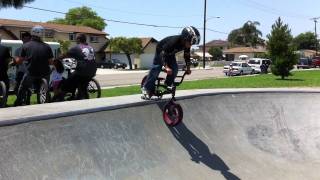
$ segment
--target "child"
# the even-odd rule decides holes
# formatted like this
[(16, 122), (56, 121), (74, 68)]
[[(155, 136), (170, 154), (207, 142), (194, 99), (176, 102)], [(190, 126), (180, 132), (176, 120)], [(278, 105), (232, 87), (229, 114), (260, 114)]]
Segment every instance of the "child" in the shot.
[(61, 61), (57, 59), (56, 59), (53, 61), (54, 69), (51, 74), (51, 86), (53, 89), (54, 96), (52, 100), (53, 102), (56, 101), (57, 97), (61, 92), (60, 85), (63, 79), (62, 73), (64, 72), (64, 67)]

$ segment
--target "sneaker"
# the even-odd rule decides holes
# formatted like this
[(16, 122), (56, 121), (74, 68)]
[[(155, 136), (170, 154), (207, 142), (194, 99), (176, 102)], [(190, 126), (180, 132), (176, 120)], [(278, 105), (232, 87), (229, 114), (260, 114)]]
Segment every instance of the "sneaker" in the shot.
[(145, 88), (146, 87), (142, 87), (141, 89), (142, 93), (144, 96), (145, 97), (148, 99), (150, 99), (153, 95), (153, 93)]

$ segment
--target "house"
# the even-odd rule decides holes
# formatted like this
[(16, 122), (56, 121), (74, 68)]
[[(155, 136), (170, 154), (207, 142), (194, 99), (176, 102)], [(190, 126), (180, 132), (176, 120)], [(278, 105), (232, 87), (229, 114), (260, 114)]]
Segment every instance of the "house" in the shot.
[(267, 52), (265, 48), (263, 47), (254, 48), (252, 47), (238, 47), (229, 49), (223, 51), (224, 56), (225, 56), (227, 61), (231, 61), (235, 60), (240, 59), (240, 56), (244, 56), (245, 55), (249, 58), (253, 58), (260, 54), (262, 55), (263, 54)]
[(71, 41), (70, 48), (76, 44), (76, 40), (75, 38), (77, 33), (83, 33), (87, 35), (88, 40), (88, 44), (92, 46), (96, 51), (96, 55), (98, 60), (104, 56), (104, 51), (107, 40), (106, 36), (108, 35), (107, 33), (94, 29), (90, 27), (82, 26), (64, 25), (60, 24), (46, 23), (39, 22), (25, 21), (6, 19), (0, 19), (0, 32), (2, 39), (13, 40), (17, 40), (21, 39), (21, 34), (24, 32), (30, 32), (31, 28), (37, 25), (40, 25), (45, 28), (44, 41), (55, 41), (62, 40), (66, 41), (67, 40)]
[[(206, 52), (208, 52), (210, 48), (221, 48), (219, 49), (224, 50), (228, 49), (229, 45), (228, 41), (220, 40), (213, 40), (205, 44), (206, 48)], [(203, 45), (199, 45), (201, 46), (197, 46), (199, 47), (199, 51), (202, 52), (203, 50)]]
[[(191, 57), (198, 60), (203, 60), (203, 51), (196, 51), (192, 53), (191, 52)], [(207, 52), (205, 52), (205, 58), (207, 61), (212, 60), (213, 56), (211, 55)]]
[(149, 38), (140, 38), (142, 42), (143, 52), (136, 60), (136, 62), (138, 66), (138, 68), (143, 69), (147, 69), (151, 68), (156, 50), (156, 46), (157, 46), (158, 42), (157, 40), (151, 37), (147, 37)]
[[(152, 66), (155, 53), (158, 42), (157, 40), (151, 37), (146, 37), (144, 38), (139, 38), (141, 39), (142, 47), (142, 54), (135, 54), (131, 55), (131, 57), (132, 63), (135, 68), (144, 69), (148, 69)], [(128, 60), (125, 54), (121, 52), (113, 52), (111, 51), (109, 45), (105, 50), (106, 55), (106, 59), (117, 59), (124, 63), (128, 64)], [(112, 47), (112, 42), (111, 45)]]
[(301, 56), (299, 57), (312, 58), (316, 56), (316, 51), (314, 50), (302, 49), (304, 50), (299, 50), (295, 52)]

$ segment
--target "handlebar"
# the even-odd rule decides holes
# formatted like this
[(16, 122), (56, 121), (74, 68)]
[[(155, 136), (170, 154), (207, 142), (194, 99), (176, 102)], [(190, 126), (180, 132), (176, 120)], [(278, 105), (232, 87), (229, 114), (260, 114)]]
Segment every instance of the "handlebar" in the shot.
[(177, 82), (179, 83), (175, 85), (180, 85), (183, 81), (187, 73), (187, 71), (184, 71), (183, 75), (181, 76), (176, 76), (180, 78), (181, 78), (180, 82)]

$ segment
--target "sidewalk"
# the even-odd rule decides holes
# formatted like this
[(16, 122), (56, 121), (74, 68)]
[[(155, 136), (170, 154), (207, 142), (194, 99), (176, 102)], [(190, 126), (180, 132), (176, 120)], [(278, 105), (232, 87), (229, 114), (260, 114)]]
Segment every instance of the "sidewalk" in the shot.
[(146, 73), (150, 70), (132, 70), (126, 69), (122, 70), (116, 69), (102, 69), (98, 68), (97, 71), (97, 73), (95, 74), (100, 75), (116, 74), (133, 74)]

